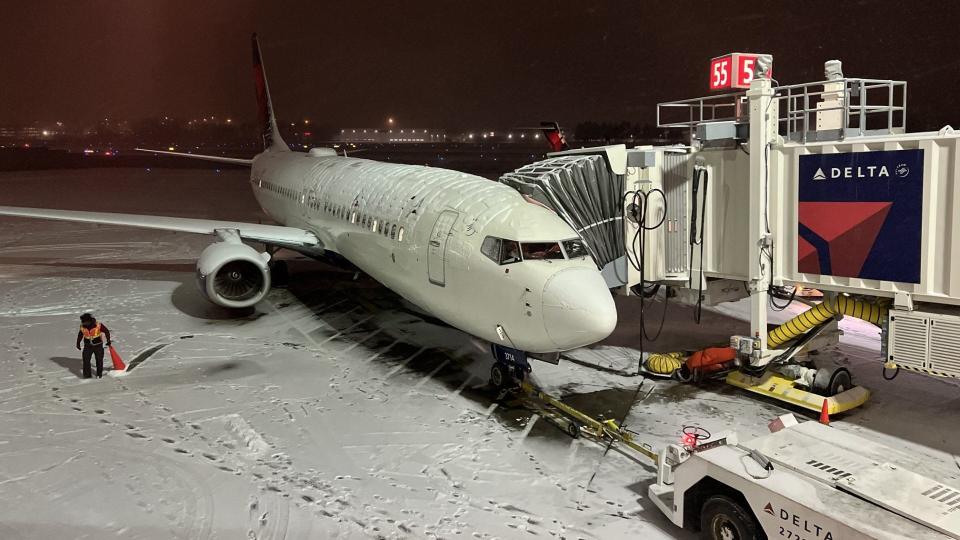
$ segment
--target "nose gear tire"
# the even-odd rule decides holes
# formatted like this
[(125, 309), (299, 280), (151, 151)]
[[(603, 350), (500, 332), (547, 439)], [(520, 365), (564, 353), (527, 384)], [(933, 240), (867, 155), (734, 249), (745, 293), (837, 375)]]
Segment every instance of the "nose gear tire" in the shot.
[(506, 367), (497, 362), (495, 362), (491, 368), (490, 375), (490, 384), (496, 388), (500, 389), (505, 387), (508, 376), (506, 372)]

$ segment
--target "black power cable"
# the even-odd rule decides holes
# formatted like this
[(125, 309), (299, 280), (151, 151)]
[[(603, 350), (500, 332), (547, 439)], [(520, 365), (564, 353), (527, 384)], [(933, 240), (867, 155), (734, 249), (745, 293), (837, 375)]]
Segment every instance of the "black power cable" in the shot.
[[(638, 362), (638, 373), (642, 365), (644, 348), (644, 340), (653, 341), (658, 339), (663, 330), (666, 314), (669, 294), (665, 293), (664, 306), (659, 325), (655, 335), (651, 337), (647, 331), (645, 317), (646, 299), (654, 297), (660, 288), (660, 284), (654, 284), (649, 291), (646, 286), (645, 275), (645, 238), (644, 231), (649, 231), (657, 229), (665, 223), (667, 202), (664, 192), (657, 187), (648, 191), (639, 190), (625, 192), (623, 203), (625, 218), (629, 208), (630, 216), (637, 224), (637, 229), (632, 238), (629, 248), (625, 249), (625, 256), (630, 263), (640, 274), (639, 292), (640, 300), (640, 356)], [(647, 214), (650, 204), (650, 196), (655, 193), (659, 194), (664, 204), (663, 213), (659, 221), (651, 226), (646, 225)]]
[[(696, 166), (694, 172), (691, 193), (691, 210), (690, 231), (688, 264), (689, 268), (688, 287), (692, 288), (693, 262), (692, 258), (695, 244), (700, 246), (700, 270), (698, 282), (698, 293), (694, 315), (694, 319), (697, 324), (701, 323), (704, 276), (703, 278), (703, 264), (704, 242), (703, 234), (706, 221), (706, 213), (707, 191), (709, 179), (709, 173), (705, 167)], [(700, 212), (700, 226), (698, 231), (697, 224), (698, 218), (697, 197), (702, 182), (702, 190)]]
[(774, 246), (771, 244), (768, 252), (767, 248), (761, 248), (761, 253), (768, 256), (770, 264), (770, 285), (769, 303), (774, 311), (782, 311), (789, 307), (794, 302), (797, 292), (797, 287), (795, 286), (785, 304), (779, 304), (775, 299), (776, 296), (773, 292), (775, 288), (772, 284), (772, 282), (775, 277), (775, 267)]
[(775, 299), (775, 294), (773, 294), (773, 287), (772, 282), (775, 277), (775, 267), (774, 246), (771, 244), (768, 252), (764, 247), (760, 251), (768, 256), (770, 263), (770, 278), (771, 288), (769, 296), (769, 302), (773, 311), (783, 311), (791, 305), (795, 299), (797, 292), (797, 287), (794, 286), (793, 290), (785, 304), (779, 304)]
[(775, 299), (776, 295), (771, 292), (769, 298), (769, 302), (773, 311), (782, 311), (789, 307), (793, 302), (795, 298), (797, 292), (797, 288), (795, 286), (785, 304), (778, 304)]

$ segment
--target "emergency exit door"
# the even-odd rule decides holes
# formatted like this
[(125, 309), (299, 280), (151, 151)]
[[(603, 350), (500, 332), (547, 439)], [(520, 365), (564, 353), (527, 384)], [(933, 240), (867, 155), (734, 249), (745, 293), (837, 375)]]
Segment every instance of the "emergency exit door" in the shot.
[(428, 248), (428, 255), (427, 260), (429, 281), (434, 284), (441, 286), (445, 286), (445, 255), (447, 243), (449, 237), (453, 226), (458, 216), (457, 212), (449, 210), (442, 212), (436, 222), (430, 237)]

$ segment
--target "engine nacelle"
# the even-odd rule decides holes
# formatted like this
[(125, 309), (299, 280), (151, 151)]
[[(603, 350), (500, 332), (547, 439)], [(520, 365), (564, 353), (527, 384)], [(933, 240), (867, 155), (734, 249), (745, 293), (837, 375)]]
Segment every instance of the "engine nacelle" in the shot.
[(270, 254), (260, 253), (248, 245), (238, 242), (225, 241), (213, 243), (203, 250), (197, 263), (197, 277), (199, 288), (210, 301), (218, 305), (230, 308), (243, 308), (251, 306), (260, 301), (269, 291), (271, 283), (269, 265)]

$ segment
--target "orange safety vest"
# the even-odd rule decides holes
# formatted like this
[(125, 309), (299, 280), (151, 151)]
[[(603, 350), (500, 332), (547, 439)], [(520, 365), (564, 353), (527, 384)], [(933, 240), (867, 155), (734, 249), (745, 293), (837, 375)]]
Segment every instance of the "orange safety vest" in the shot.
[(101, 331), (101, 323), (98, 322), (94, 328), (89, 329), (81, 325), (80, 330), (83, 336), (86, 340), (92, 341), (100, 337)]

